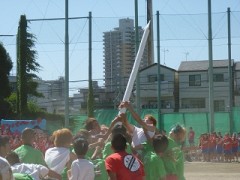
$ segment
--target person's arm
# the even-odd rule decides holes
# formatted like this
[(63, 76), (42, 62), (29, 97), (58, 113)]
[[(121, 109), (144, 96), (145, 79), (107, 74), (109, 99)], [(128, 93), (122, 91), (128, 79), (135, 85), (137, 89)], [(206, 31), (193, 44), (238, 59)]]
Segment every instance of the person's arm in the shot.
[(77, 155), (75, 153), (71, 152), (70, 151), (70, 155), (69, 153), (70, 158), (66, 165), (67, 169), (70, 169), (71, 167), (72, 162), (77, 159)]
[(129, 133), (132, 134), (134, 131), (134, 127), (135, 129), (134, 125), (130, 124), (127, 119), (126, 116), (126, 114), (124, 113), (122, 113), (119, 115), (121, 119), (121, 121)]
[(55, 179), (61, 180), (62, 179), (60, 174), (56, 173), (56, 172), (49, 169), (48, 176)]
[(108, 172), (108, 177), (109, 175), (108, 180), (117, 180), (116, 175), (116, 173), (110, 172)]
[(141, 126), (146, 129), (152, 131), (152, 127), (151, 129), (141, 118), (134, 110), (130, 103), (131, 102), (122, 102), (119, 107), (121, 108), (125, 108), (124, 107), (128, 109), (131, 114), (136, 122)]
[(118, 122), (120, 122), (120, 117), (118, 116), (116, 116), (112, 121), (109, 128), (108, 128), (107, 132), (103, 135), (98, 135), (95, 137), (99, 138), (103, 138), (105, 140), (108, 138), (111, 133), (111, 132), (113, 128), (116, 124)]
[(102, 152), (101, 150), (103, 149), (99, 146), (98, 145), (95, 149), (95, 150), (92, 156), (91, 157), (92, 160), (96, 159)]

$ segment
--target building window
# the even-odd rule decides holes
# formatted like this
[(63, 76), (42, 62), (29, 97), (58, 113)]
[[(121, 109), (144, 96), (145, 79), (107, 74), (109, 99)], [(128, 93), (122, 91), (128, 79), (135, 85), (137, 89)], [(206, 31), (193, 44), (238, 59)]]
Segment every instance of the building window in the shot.
[(156, 82), (157, 80), (157, 75), (149, 75), (148, 78), (148, 82)]
[(199, 74), (197, 75), (189, 75), (189, 86), (201, 86), (201, 75)]
[(224, 82), (224, 74), (213, 74), (213, 81), (216, 82)]
[(163, 81), (164, 81), (164, 74), (160, 74), (160, 80)]
[(183, 109), (198, 108), (205, 108), (205, 98), (186, 98), (182, 99), (182, 105), (181, 105)]
[(215, 100), (214, 103), (214, 111), (216, 112), (225, 111), (225, 105), (224, 100)]
[[(157, 82), (158, 78), (158, 76), (156, 75), (148, 75), (148, 82)], [(164, 81), (164, 74), (160, 74), (160, 80), (163, 81)]]

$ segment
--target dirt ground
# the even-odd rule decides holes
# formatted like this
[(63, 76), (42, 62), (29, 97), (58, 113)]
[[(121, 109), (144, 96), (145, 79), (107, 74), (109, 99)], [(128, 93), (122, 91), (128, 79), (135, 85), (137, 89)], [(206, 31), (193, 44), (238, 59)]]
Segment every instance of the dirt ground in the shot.
[(223, 163), (203, 162), (186, 162), (185, 165), (185, 176), (186, 180), (240, 180), (240, 163), (235, 162), (229, 163)]

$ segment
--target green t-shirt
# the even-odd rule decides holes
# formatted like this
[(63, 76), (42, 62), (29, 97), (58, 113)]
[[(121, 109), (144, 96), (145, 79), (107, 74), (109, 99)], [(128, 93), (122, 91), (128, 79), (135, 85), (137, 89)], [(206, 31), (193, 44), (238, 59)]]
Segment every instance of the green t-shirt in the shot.
[(44, 157), (41, 151), (32, 147), (28, 145), (22, 145), (13, 151), (18, 154), (18, 155), (20, 159), (20, 160), (22, 163), (37, 164), (43, 165), (47, 167), (46, 163), (45, 162)]
[(13, 173), (13, 176), (15, 180), (34, 180), (31, 176), (27, 174), (17, 173)]
[(165, 167), (167, 174), (173, 174), (177, 175), (179, 180), (184, 180), (184, 164), (183, 153), (181, 149), (181, 146), (174, 141), (173, 139), (169, 138), (168, 139), (168, 147), (165, 153), (164, 154), (163, 159)]
[(149, 152), (147, 156), (145, 156), (143, 161), (144, 163), (144, 167), (146, 180), (154, 180), (158, 179), (158, 180), (162, 179), (166, 177), (166, 172), (164, 164), (163, 159), (155, 153), (151, 152)]

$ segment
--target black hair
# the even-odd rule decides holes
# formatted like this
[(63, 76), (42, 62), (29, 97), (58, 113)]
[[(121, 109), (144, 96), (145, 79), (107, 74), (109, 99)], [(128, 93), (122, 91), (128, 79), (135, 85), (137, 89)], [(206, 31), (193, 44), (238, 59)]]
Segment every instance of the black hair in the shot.
[(9, 137), (4, 135), (0, 135), (0, 147), (6, 146), (6, 144), (9, 144)]
[(127, 141), (125, 137), (121, 134), (117, 134), (113, 135), (111, 142), (112, 146), (115, 151), (123, 151), (125, 150), (127, 145), (126, 146)]
[(17, 153), (13, 151), (12, 151), (6, 155), (6, 159), (9, 163), (11, 166), (17, 163), (20, 163), (20, 161), (19, 157)]
[(87, 153), (88, 149), (88, 145), (89, 145), (86, 139), (84, 138), (78, 138), (74, 140), (73, 145), (74, 150), (77, 156), (78, 154), (78, 156), (85, 155)]
[(157, 154), (160, 153), (166, 152), (164, 151), (167, 149), (168, 145), (168, 138), (164, 135), (159, 134), (159, 135), (154, 136), (152, 142), (154, 150)]
[(116, 125), (115, 125), (111, 132), (112, 132), (112, 135), (119, 134), (121, 134), (125, 136), (127, 132), (126, 128), (122, 125), (118, 124)]

